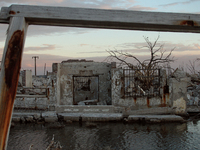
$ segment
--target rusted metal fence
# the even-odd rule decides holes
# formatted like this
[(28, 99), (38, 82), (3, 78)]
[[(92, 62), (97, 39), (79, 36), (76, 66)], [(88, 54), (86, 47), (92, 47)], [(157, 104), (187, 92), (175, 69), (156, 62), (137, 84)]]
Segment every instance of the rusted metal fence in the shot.
[(160, 96), (161, 80), (160, 69), (148, 69), (150, 70), (144, 69), (123, 69), (124, 81), (123, 86), (124, 84), (124, 97), (135, 97), (133, 98), (145, 96), (151, 97)]

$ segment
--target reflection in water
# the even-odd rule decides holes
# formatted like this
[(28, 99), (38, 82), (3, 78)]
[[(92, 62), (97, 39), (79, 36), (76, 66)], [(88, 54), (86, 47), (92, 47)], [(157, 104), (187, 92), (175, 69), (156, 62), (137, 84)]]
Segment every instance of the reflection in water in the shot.
[(11, 128), (8, 144), (8, 150), (27, 150), (32, 143), (35, 149), (41, 150), (45, 150), (51, 140), (53, 133), (55, 136), (55, 141), (59, 141), (63, 147), (64, 150), (117, 150), (129, 150), (142, 149), (149, 150), (162, 149), (166, 150), (173, 149), (183, 149), (187, 150), (200, 149), (200, 121), (194, 123), (192, 122), (181, 124), (172, 123), (164, 124), (133, 124), (111, 123), (98, 123), (98, 126), (95, 128), (89, 128), (84, 124), (80, 127), (78, 123), (74, 123), (58, 129), (52, 128), (48, 125), (20, 124), (16, 124), (15, 128)]

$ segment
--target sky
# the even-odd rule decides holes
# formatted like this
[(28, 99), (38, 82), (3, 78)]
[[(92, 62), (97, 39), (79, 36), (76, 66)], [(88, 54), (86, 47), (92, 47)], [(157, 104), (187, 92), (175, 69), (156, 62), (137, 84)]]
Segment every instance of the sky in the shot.
[[(26, 69), (31, 70), (34, 75), (34, 61), (31, 56), (40, 56), (37, 60), (37, 74), (40, 75), (44, 74), (44, 67), (46, 63), (46, 70), (51, 71), (52, 63), (59, 63), (64, 60), (71, 59), (86, 59), (101, 62), (105, 61), (109, 55), (105, 50), (116, 50), (128, 52), (136, 56), (140, 59), (145, 59), (149, 57), (149, 51), (143, 47), (147, 46), (144, 37), (148, 37), (150, 41), (154, 42), (159, 35), (158, 46), (164, 43), (164, 48), (168, 53), (171, 49), (175, 48), (172, 54), (176, 60), (172, 65), (174, 68), (179, 67), (183, 67), (186, 71), (190, 60), (192, 63), (195, 59), (200, 58), (200, 34), (194, 33), (155, 32), (149, 31), (127, 30), (100, 29), (65, 27), (35, 26), (29, 26), (26, 38), (21, 67), (22, 70)], [(0, 0), (0, 7), (8, 7), (13, 4), (32, 5), (58, 6), (65, 7), (95, 8), (100, 9), (111, 9), (140, 11), (161, 12), (189, 13), (196, 14), (200, 14), (199, 5), (200, 7), (200, 0), (156, 0), (152, 1), (148, 0)], [(4, 24), (0, 24), (0, 59), (2, 58), (8, 25)], [(196, 61), (194, 66), (199, 66), (200, 62)]]

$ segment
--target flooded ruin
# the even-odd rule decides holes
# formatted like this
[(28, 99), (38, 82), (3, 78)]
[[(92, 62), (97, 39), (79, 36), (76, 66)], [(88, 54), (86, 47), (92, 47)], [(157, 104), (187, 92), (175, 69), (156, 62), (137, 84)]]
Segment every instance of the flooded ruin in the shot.
[[(167, 77), (164, 70), (160, 70), (154, 71), (150, 70), (151, 63), (147, 66), (146, 71), (132, 69), (127, 72), (121, 68), (117, 68), (115, 63), (100, 63), (83, 60), (73, 61), (64, 61), (60, 63), (53, 63), (52, 72), (47, 75), (42, 77), (36, 76), (32, 78), (32, 73), (28, 71), (22, 75), (25, 78), (21, 80), (22, 85), (19, 85), (21, 64), (22, 57), (27, 31), (29, 25), (38, 25), (112, 29), (119, 29), (153, 31), (186, 32), (195, 33), (199, 33), (198, 16), (194, 14), (181, 14), (116, 10), (105, 10), (85, 8), (53, 7), (46, 6), (12, 5), (8, 7), (2, 7), (0, 14), (0, 23), (9, 24), (4, 50), (2, 57), (0, 82), (1, 86), (0, 91), (0, 112), (1, 116), (0, 129), (0, 149), (6, 149), (10, 124), (12, 122), (21, 122), (25, 123), (43, 121), (50, 124), (46, 125), (36, 124), (17, 124), (11, 129), (8, 144), (8, 149), (27, 149), (32, 145), (37, 149), (45, 149), (53, 135), (63, 145), (64, 149), (171, 149), (197, 149), (199, 146), (199, 122), (193, 122), (178, 124), (151, 124), (145, 125), (141, 124), (103, 123), (96, 123), (91, 130), (85, 123), (87, 121), (118, 121), (123, 119), (134, 120), (135, 117), (144, 120), (145, 116), (132, 116), (135, 115), (160, 115), (158, 119), (146, 117), (149, 122), (162, 122), (161, 115), (187, 115), (188, 112), (200, 112), (199, 103), (199, 83), (191, 84), (192, 78), (188, 76), (180, 70), (176, 70), (173, 74), (173, 76)], [(57, 123), (61, 117), (65, 121), (75, 121), (84, 122), (80, 125), (78, 122), (71, 124), (62, 125), (55, 129), (51, 123)], [(43, 110), (43, 113), (17, 112), (16, 111), (29, 110)], [(163, 53), (162, 51), (159, 60), (163, 60)], [(159, 50), (151, 51), (153, 55)], [(169, 60), (170, 53), (165, 60)]]

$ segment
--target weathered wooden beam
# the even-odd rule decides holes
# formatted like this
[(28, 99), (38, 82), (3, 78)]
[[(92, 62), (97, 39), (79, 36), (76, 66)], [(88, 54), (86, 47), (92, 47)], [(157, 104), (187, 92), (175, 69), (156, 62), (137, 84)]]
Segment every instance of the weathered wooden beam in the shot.
[(83, 8), (56, 7), (42, 6), (17, 5), (11, 5), (7, 10), (7, 15), (3, 15), (9, 17), (14, 16), (25, 17), (29, 24), (40, 25), (66, 26), (75, 27), (103, 28), (114, 29), (142, 30), (159, 31), (182, 32), (189, 32), (200, 33), (200, 14), (195, 14), (173, 13), (151, 12), (138, 11), (118, 10), (89, 9)]
[(19, 76), (21, 65), (22, 54), (25, 40), (25, 37), (28, 25), (26, 22), (24, 17), (11, 17), (10, 19), (10, 23), (8, 31), (2, 60), (0, 78), (0, 150), (4, 150), (6, 149), (6, 145), (9, 133), (10, 124), (12, 113), (15, 98), (17, 89)]
[(0, 16), (0, 23), (5, 23), (9, 24), (9, 15), (8, 14), (9, 10), (8, 9), (10, 8), (6, 7), (2, 7), (1, 9)]

